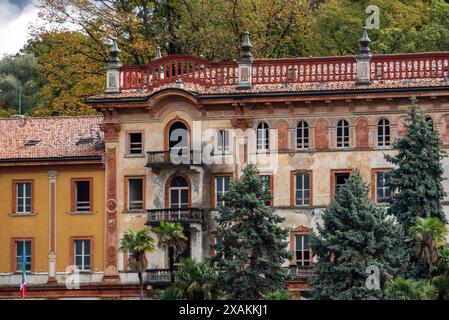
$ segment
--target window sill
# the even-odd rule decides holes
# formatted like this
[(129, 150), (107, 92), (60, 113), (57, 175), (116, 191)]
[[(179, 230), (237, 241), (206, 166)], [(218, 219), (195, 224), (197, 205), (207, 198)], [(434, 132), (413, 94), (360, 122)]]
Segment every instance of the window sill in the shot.
[(127, 158), (145, 158), (145, 154), (143, 153), (139, 154), (125, 154), (124, 157)]
[(9, 213), (8, 215), (12, 217), (24, 217), (35, 216), (39, 213), (31, 212), (33, 213)]
[(310, 264), (311, 265), (304, 265), (306, 266), (300, 265), (295, 264), (297, 263), (292, 262), (290, 265), (290, 267), (295, 267), (301, 270), (310, 270), (314, 267)]
[(76, 211), (71, 211), (66, 213), (69, 213), (67, 214), (74, 215), (92, 215), (96, 213), (96, 211), (84, 211), (80, 212)]
[(148, 213), (144, 210), (142, 209), (140, 210), (123, 210), (122, 213), (125, 214), (144, 214)]
[(391, 146), (376, 146), (372, 148), (375, 150), (393, 150), (393, 147)]
[(231, 151), (225, 151), (223, 152), (219, 151), (215, 151), (213, 154), (213, 156), (224, 156), (233, 155), (233, 152)]

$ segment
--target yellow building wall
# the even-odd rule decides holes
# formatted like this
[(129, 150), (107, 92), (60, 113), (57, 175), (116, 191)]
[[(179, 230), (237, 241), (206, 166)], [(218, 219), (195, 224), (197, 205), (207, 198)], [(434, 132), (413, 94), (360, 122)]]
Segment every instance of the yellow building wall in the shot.
[[(4, 173), (0, 174), (0, 266), (0, 272), (10, 272), (15, 266), (15, 262), (12, 258), (12, 238), (30, 237), (34, 239), (34, 271), (39, 272), (44, 272), (48, 271), (48, 245), (49, 209), (49, 183), (48, 176), (46, 172), (40, 173)], [(34, 206), (33, 210), (35, 215), (27, 216), (15, 216), (12, 214), (13, 206), (13, 180), (34, 180)]]
[[(0, 272), (10, 272), (14, 266), (15, 261), (11, 258), (12, 244), (12, 238), (29, 237), (34, 238), (34, 272), (48, 272), (49, 232), (49, 180), (47, 171), (43, 172), (11, 173), (0, 173)], [(92, 271), (102, 271), (104, 264), (104, 169), (88, 170), (80, 169), (77, 171), (59, 170), (56, 182), (56, 262), (57, 272), (64, 272), (71, 262), (71, 237), (93, 237), (93, 266)], [(34, 215), (28, 216), (16, 216), (12, 215), (13, 188), (12, 181), (17, 179), (34, 180)], [(71, 214), (71, 178), (92, 178), (93, 214)]]

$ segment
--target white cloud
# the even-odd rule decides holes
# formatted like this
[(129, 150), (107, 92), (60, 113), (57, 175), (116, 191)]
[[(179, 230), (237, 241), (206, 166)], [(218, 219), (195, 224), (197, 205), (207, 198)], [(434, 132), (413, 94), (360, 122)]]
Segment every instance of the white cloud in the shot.
[(24, 45), (28, 38), (28, 28), (30, 24), (36, 22), (38, 18), (38, 10), (33, 2), (24, 7), (21, 11), (18, 6), (11, 4), (9, 0), (0, 0), (0, 57), (6, 54), (16, 54)]

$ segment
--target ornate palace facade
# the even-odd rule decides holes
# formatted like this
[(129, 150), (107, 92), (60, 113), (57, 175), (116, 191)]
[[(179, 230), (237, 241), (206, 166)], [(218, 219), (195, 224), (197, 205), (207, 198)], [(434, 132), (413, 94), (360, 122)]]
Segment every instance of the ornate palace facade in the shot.
[[(11, 266), (18, 255), (11, 243), (22, 236), (20, 227), (31, 222), (29, 230), (42, 230), (42, 240), (34, 239), (36, 262), (40, 260), (39, 274), (56, 278), (60, 286), (64, 285), (65, 265), (72, 259), (63, 246), (56, 248), (56, 272), (49, 272), (53, 258), (50, 238), (69, 243), (69, 239), (90, 240), (86, 235), (95, 234), (95, 262), (99, 277), (93, 279), (94, 270), (86, 270), (87, 282), (117, 288), (136, 281), (136, 276), (128, 271), (128, 253), (119, 251), (120, 238), (127, 228), (139, 229), (159, 224), (161, 220), (182, 222), (189, 243), (183, 255), (202, 260), (214, 253), (213, 244), (221, 240), (216, 237), (214, 217), (221, 196), (228, 188), (230, 179), (240, 177), (242, 165), (255, 162), (273, 195), (270, 205), (285, 219), (284, 226), (290, 230), (289, 242), (293, 260), (284, 262), (290, 271), (289, 287), (294, 291), (305, 290), (313, 261), (307, 235), (315, 229), (323, 210), (332, 200), (333, 195), (355, 168), (359, 169), (365, 181), (371, 184), (373, 200), (383, 207), (389, 195), (383, 174), (392, 167), (384, 158), (384, 154), (391, 154), (393, 141), (406, 132), (406, 112), (410, 106), (410, 97), (416, 96), (442, 138), (444, 150), (449, 147), (449, 52), (409, 54), (372, 55), (368, 47), (369, 40), (365, 30), (360, 41), (360, 53), (355, 56), (276, 59), (253, 59), (249, 34), (245, 35), (240, 60), (216, 63), (197, 57), (182, 55), (157, 57), (146, 66), (121, 66), (118, 47), (113, 45), (107, 71), (107, 92), (90, 98), (88, 104), (104, 116), (97, 123), (101, 154), (94, 190), (100, 194), (92, 196), (98, 208), (88, 218), (82, 213), (65, 215), (70, 204), (47, 207), (48, 196), (52, 199), (51, 182), (54, 163), (49, 161), (42, 165), (42, 188), (38, 186), (37, 178), (32, 192), (44, 194), (39, 215), (17, 218), (10, 205), (22, 201), (9, 192), (2, 193), (1, 222), (1, 251), (3, 284), (13, 285), (15, 273)], [(165, 252), (159, 250), (148, 255), (149, 267), (146, 278), (148, 284), (154, 286), (169, 279)], [(1, 190), (11, 190), (11, 181), (32, 179), (31, 173), (14, 171), (23, 161), (2, 156), (2, 161), (15, 173), (0, 174)], [(52, 216), (56, 216), (56, 231), (60, 224), (70, 223), (76, 232), (51, 233)], [(88, 178), (92, 176), (84, 171), (71, 174), (65, 179)], [(17, 120), (9, 120), (11, 132), (21, 130)], [(57, 194), (65, 192), (64, 182), (57, 180)], [(87, 224), (93, 231), (88, 231), (79, 219), (92, 219)], [(75, 139), (85, 138), (84, 147), (94, 145), (79, 133)], [(113, 291), (117, 295), (126, 295), (124, 288)], [(59, 157), (65, 156), (64, 149), (59, 149)], [(42, 226), (36, 221), (43, 217)], [(449, 209), (446, 199), (445, 212)], [(8, 142), (2, 144), (8, 150)]]

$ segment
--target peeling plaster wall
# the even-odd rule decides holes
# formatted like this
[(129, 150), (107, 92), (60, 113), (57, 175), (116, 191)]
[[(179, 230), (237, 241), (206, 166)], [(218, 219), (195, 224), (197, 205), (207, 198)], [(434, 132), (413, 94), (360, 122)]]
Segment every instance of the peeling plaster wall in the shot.
[[(332, 109), (327, 105), (313, 107), (314, 112), (310, 112), (305, 109), (295, 109), (293, 113), (279, 111), (269, 114), (256, 108), (252, 110), (254, 118), (253, 129), (262, 120), (268, 122), (270, 129), (281, 128), (280, 132), (270, 131), (270, 146), (275, 149), (278, 145), (283, 151), (278, 154), (272, 153), (268, 155), (269, 165), (264, 167), (263, 160), (256, 161), (261, 172), (273, 174), (274, 206), (278, 214), (286, 219), (282, 226), (292, 230), (302, 225), (315, 230), (325, 206), (330, 203), (331, 185), (331, 170), (340, 169), (359, 169), (365, 182), (371, 183), (371, 169), (391, 168), (391, 164), (385, 161), (384, 154), (390, 154), (394, 152), (390, 147), (384, 148), (377, 147), (377, 122), (382, 118), (389, 119), (391, 126), (391, 142), (399, 135), (405, 133), (404, 118), (408, 104), (392, 107), (385, 106), (357, 106), (356, 111), (340, 107)], [(166, 142), (164, 137), (167, 124), (177, 118), (185, 121), (192, 130), (191, 137), (200, 137), (200, 144), (204, 152), (210, 152), (214, 148), (216, 129), (232, 129), (230, 112), (207, 114), (207, 120), (190, 102), (176, 101), (155, 107), (152, 118), (146, 114), (120, 114), (121, 127), (118, 157), (118, 187), (119, 233), (120, 237), (127, 228), (132, 227), (138, 230), (144, 228), (147, 217), (146, 212), (138, 213), (124, 213), (124, 176), (129, 175), (146, 175), (146, 209), (165, 208), (165, 185), (170, 176), (178, 172), (190, 177), (192, 189), (192, 207), (206, 208), (203, 226), (193, 226), (200, 231), (192, 233), (192, 256), (200, 260), (210, 254), (210, 233), (216, 229), (214, 221), (215, 211), (209, 211), (211, 203), (211, 181), (213, 173), (231, 173), (236, 177), (240, 177), (242, 164), (230, 164), (206, 165), (199, 169), (164, 169), (157, 175), (144, 166), (147, 162), (146, 157), (126, 157), (126, 131), (143, 130), (145, 151), (162, 151)], [(300, 169), (313, 171), (313, 208), (290, 207), (291, 192), (293, 188), (290, 184), (291, 171)], [(252, 129), (241, 132), (239, 137), (231, 137), (231, 147), (234, 151), (232, 155), (214, 156), (214, 160), (222, 160), (243, 159), (243, 148), (238, 143), (243, 136), (249, 139), (249, 158), (255, 155), (255, 133)], [(294, 151), (295, 141), (295, 129), (299, 120), (306, 120), (310, 129), (309, 139), (311, 151)], [(340, 119), (347, 119), (350, 127), (350, 148), (340, 149), (335, 147), (336, 122)], [(441, 131), (446, 151), (449, 144), (448, 133), (449, 114), (438, 110), (432, 114), (437, 130)], [(148, 255), (149, 268), (166, 268), (167, 258), (164, 252), (159, 250)], [(449, 159), (444, 159), (445, 176), (449, 179)], [(119, 268), (123, 271), (125, 257), (121, 253)], [(449, 195), (445, 200), (445, 212), (448, 213)], [(449, 192), (449, 180), (444, 180), (444, 186)], [(425, 107), (431, 109), (431, 105)]]

